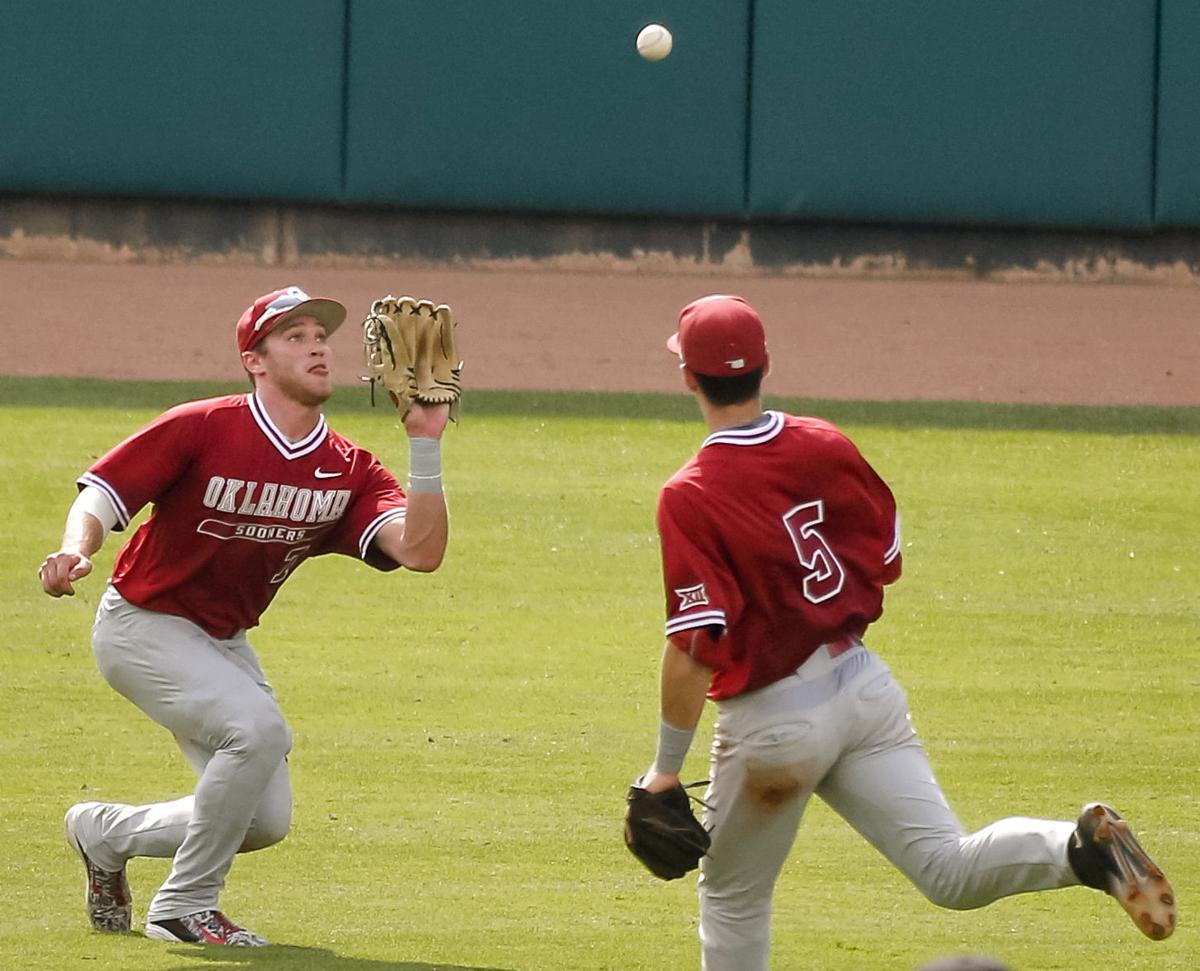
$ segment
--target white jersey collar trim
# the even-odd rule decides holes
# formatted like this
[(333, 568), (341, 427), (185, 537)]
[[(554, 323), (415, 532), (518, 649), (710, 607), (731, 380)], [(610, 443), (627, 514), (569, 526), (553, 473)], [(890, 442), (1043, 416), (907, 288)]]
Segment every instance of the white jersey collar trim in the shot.
[(784, 417), (782, 413), (770, 410), (763, 413), (769, 419), (764, 422), (756, 422), (749, 425), (726, 429), (711, 433), (703, 442), (702, 448), (715, 444), (742, 445), (758, 445), (771, 440), (779, 435), (784, 426)]
[(308, 455), (320, 447), (328, 432), (328, 426), (322, 413), (318, 419), (312, 430), (300, 440), (294, 442), (289, 440), (273, 421), (255, 391), (247, 396), (250, 411), (256, 423), (265, 436), (285, 459), (292, 460)]

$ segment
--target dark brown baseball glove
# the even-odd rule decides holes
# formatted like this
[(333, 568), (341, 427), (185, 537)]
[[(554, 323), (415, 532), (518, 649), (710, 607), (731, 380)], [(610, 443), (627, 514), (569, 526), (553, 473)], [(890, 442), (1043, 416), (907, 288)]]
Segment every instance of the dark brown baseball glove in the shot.
[(665, 880), (679, 879), (696, 868), (712, 843), (709, 834), (692, 812), (687, 788), (705, 783), (695, 783), (687, 787), (677, 784), (674, 788), (658, 793), (651, 793), (640, 785), (640, 779), (628, 789), (624, 828), (625, 842), (630, 851), (656, 876)]

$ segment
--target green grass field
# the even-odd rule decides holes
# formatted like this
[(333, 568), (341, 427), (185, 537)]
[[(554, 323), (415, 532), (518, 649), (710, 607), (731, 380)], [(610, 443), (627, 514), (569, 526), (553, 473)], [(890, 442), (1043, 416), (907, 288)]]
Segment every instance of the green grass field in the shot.
[[(237, 859), (221, 904), (231, 915), (281, 945), (264, 951), (207, 950), (90, 933), (82, 905), (82, 870), (60, 834), (63, 810), (80, 799), (151, 801), (188, 792), (192, 776), (169, 737), (104, 684), (89, 654), (88, 627), (117, 543), (111, 541), (74, 600), (51, 601), (39, 592), (34, 568), (57, 543), (76, 475), (96, 456), (170, 403), (223, 387), (0, 379), (1, 488), (9, 526), (0, 554), (4, 639), (0, 646), (0, 946), (4, 969), (328, 969), (332, 971), (534, 971), (697, 968), (695, 883), (658, 884), (625, 851), (620, 836), (623, 789), (653, 756), (663, 606), (653, 514), (658, 485), (696, 448), (704, 433), (688, 398), (475, 393), (445, 446), (453, 550), (438, 574), (382, 576), (345, 557), (310, 562), (288, 583), (253, 638), (294, 730), (295, 828), (283, 845)], [(905, 573), (869, 639), (907, 687), (917, 725), (951, 802), (968, 828), (1008, 814), (1072, 818), (1087, 799), (1112, 800), (1167, 870), (1180, 898), (1180, 929), (1168, 943), (1147, 942), (1108, 897), (1080, 888), (1008, 899), (976, 912), (935, 909), (822, 804), (810, 809), (776, 894), (773, 967), (827, 971), (910, 970), (942, 953), (986, 952), (1022, 971), (1195, 971), (1200, 957), (1191, 891), (1200, 881), (1200, 704), (1200, 563), (1195, 553), (1200, 411), (784, 402), (791, 408), (839, 421), (895, 490), (905, 523)], [(368, 413), (358, 393), (339, 390), (328, 412), (333, 424), (402, 472), (407, 448), (388, 413)], [(135, 923), (167, 869), (167, 860), (134, 861)], [(706, 736), (689, 757), (687, 775), (704, 775)]]

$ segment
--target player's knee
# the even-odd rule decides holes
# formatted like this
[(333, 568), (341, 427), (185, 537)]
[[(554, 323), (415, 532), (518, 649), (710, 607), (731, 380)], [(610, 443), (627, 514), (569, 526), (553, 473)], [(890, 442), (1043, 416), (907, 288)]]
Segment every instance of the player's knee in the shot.
[(233, 728), (230, 748), (239, 749), (257, 761), (272, 765), (282, 760), (291, 749), (292, 737), (291, 729), (277, 708), (251, 713)]
[(972, 858), (963, 853), (963, 840), (954, 834), (946, 834), (943, 839), (925, 841), (925, 851), (918, 864), (902, 867), (909, 879), (931, 903), (941, 908), (958, 911), (971, 910), (985, 905), (991, 900), (974, 870)]
[(944, 872), (917, 884), (924, 896), (933, 904), (944, 909), (960, 911), (972, 910), (984, 905), (987, 901), (979, 898), (972, 892), (967, 881), (955, 872)]
[(932, 888), (922, 888), (927, 899), (936, 906), (946, 909), (961, 911), (974, 909), (980, 905), (963, 896), (957, 888), (939, 886)]
[(262, 849), (280, 842), (286, 837), (290, 829), (291, 817), (291, 805), (290, 801), (274, 805), (261, 805), (257, 811), (240, 849), (244, 852)]

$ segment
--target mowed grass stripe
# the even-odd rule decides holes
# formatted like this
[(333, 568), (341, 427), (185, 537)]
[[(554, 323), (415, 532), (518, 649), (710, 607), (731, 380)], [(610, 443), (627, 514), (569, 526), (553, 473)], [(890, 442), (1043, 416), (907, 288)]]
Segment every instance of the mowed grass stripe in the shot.
[[(880, 425), (900, 428), (923, 427), (1067, 431), (1120, 435), (1167, 434), (1200, 435), (1200, 407), (1116, 406), (1090, 406), (927, 401), (853, 401), (767, 396), (766, 405), (800, 414), (818, 415), (844, 425)], [(0, 377), (0, 406), (62, 408), (91, 406), (162, 409), (183, 400), (246, 390), (238, 383), (129, 381), (56, 377)], [(683, 394), (657, 394), (468, 390), (464, 400), (464, 416), (534, 416), (694, 420), (696, 406)], [(363, 387), (338, 387), (327, 408), (329, 414), (373, 411), (369, 390)], [(385, 410), (381, 401), (376, 410)]]

